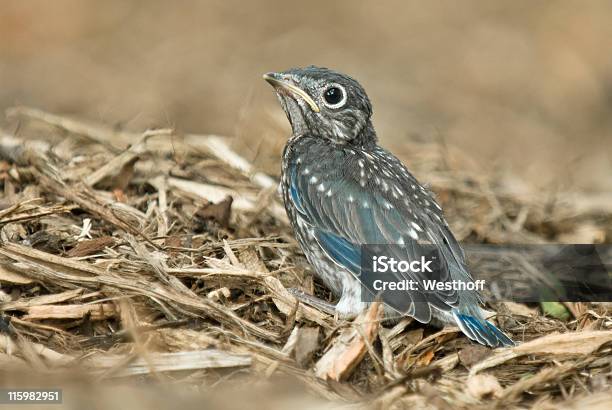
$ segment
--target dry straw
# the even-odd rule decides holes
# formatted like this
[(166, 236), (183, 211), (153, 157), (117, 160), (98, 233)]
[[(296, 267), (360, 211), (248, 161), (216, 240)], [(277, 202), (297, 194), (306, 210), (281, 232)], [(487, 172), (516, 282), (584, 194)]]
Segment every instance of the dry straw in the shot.
[[(513, 304), (496, 306), (499, 324), (520, 343), (517, 347), (492, 351), (472, 344), (454, 328), (432, 329), (405, 319), (392, 326), (381, 324), (378, 304), (350, 323), (298, 303), (288, 290), (292, 286), (328, 299), (330, 294), (315, 281), (292, 237), (283, 208), (275, 197), (276, 180), (255, 170), (251, 164), (231, 149), (229, 140), (217, 136), (177, 135), (171, 130), (153, 130), (138, 134), (86, 123), (20, 106), (7, 111), (15, 130), (0, 137), (0, 175), (5, 193), (0, 199), (0, 365), (5, 376), (24, 368), (40, 373), (77, 370), (99, 382), (119, 378), (150, 377), (161, 383), (180, 383), (209, 390), (249, 382), (253, 388), (280, 375), (291, 378), (317, 396), (350, 407), (487, 408), (504, 406), (550, 408), (588, 403), (593, 408), (610, 403), (612, 320), (610, 304), (568, 303), (569, 321), (543, 316), (537, 307)], [(533, 194), (499, 181), (452, 171), (449, 163), (457, 159), (440, 145), (416, 145), (412, 163), (442, 201), (459, 237), (472, 242), (511, 243), (573, 241), (577, 242), (610, 241), (612, 228), (612, 199), (555, 192)]]

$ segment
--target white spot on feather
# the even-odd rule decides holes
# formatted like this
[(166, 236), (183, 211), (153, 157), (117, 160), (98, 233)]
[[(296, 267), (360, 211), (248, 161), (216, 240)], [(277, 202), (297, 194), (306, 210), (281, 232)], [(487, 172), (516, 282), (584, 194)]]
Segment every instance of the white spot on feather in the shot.
[(413, 229), (410, 229), (408, 233), (411, 238), (415, 240), (418, 240), (418, 236), (417, 232)]

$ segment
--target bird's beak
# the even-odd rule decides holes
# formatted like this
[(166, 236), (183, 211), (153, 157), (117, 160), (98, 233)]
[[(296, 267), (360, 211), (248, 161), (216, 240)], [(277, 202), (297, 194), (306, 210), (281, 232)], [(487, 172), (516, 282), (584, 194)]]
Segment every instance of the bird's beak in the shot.
[(269, 83), (276, 89), (282, 89), (302, 98), (310, 107), (316, 113), (321, 112), (318, 106), (312, 98), (303, 90), (290, 82), (289, 80), (282, 78), (282, 74), (271, 72), (263, 75), (263, 79)]

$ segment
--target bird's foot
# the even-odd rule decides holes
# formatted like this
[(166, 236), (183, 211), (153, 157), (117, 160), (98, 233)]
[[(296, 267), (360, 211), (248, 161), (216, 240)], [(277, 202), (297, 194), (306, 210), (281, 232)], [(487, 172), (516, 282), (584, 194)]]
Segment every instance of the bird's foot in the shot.
[(297, 299), (301, 302), (324, 312), (325, 313), (335, 316), (336, 314), (336, 306), (317, 297), (312, 295), (308, 294), (301, 290), (296, 288), (288, 288), (287, 290)]

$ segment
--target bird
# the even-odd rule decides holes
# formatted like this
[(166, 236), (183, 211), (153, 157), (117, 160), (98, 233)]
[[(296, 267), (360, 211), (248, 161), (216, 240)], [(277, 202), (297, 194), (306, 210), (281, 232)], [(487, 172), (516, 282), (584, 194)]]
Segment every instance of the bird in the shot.
[[(297, 242), (317, 276), (339, 300), (333, 305), (298, 290), (292, 290), (300, 300), (344, 318), (353, 318), (369, 307), (361, 281), (361, 246), (369, 244), (391, 244), (403, 260), (414, 260), (425, 254), (428, 247), (435, 248), (441, 259), (437, 279), (445, 283), (472, 280), (463, 250), (451, 231), (433, 194), (415, 178), (399, 159), (378, 144), (378, 138), (372, 122), (372, 105), (363, 87), (350, 76), (324, 67), (308, 66), (264, 74), (263, 78), (272, 86), (291, 126), (292, 133), (283, 150), (279, 190)], [(456, 325), (471, 340), (490, 347), (513, 346), (514, 341), (487, 319), (478, 290), (447, 289), (430, 291), (418, 288), (401, 292), (402, 309), (384, 304), (385, 317), (410, 316), (419, 322), (443, 326), (447, 324)], [(420, 282), (427, 279), (427, 273), (406, 272), (402, 277)]]

